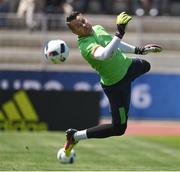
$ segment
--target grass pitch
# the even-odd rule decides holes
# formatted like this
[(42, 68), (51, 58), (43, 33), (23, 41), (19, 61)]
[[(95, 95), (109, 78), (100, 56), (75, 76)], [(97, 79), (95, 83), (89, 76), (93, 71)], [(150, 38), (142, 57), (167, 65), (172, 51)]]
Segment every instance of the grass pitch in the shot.
[(73, 164), (60, 164), (56, 158), (56, 154), (59, 148), (61, 148), (64, 144), (65, 134), (61, 132), (42, 132), (36, 133), (24, 132), (20, 133), (16, 132), (2, 132), (0, 135), (0, 171), (4, 170), (11, 171), (60, 171), (70, 170), (71, 171), (93, 171), (97, 170), (104, 171), (111, 171), (115, 170), (122, 171), (150, 171), (173, 171), (180, 170), (180, 137), (173, 137), (131, 136), (114, 137), (105, 139), (93, 139), (81, 141), (75, 148), (76, 154), (76, 162)]

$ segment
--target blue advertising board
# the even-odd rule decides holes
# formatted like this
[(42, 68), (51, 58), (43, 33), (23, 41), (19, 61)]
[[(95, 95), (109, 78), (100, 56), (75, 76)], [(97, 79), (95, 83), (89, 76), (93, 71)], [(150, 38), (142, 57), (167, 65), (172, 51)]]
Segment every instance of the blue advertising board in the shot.
[[(180, 81), (180, 75), (174, 74), (166, 74), (150, 73), (136, 79), (133, 83), (132, 88), (131, 105), (129, 114), (130, 118), (143, 119), (180, 119), (180, 105), (179, 107), (180, 99)], [(73, 90), (96, 91), (101, 91), (102, 89), (99, 83), (99, 78), (97, 74), (92, 72), (66, 72), (32, 71), (0, 71), (0, 89), (5, 90), (11, 89), (16, 90), (24, 89), (25, 90), (55, 90), (59, 91), (64, 90)], [(101, 110), (101, 115), (105, 117), (110, 117), (109, 104), (107, 99), (103, 92), (102, 93), (100, 104)]]
[(180, 119), (180, 75), (172, 74), (148, 74), (139, 78), (133, 83), (131, 100), (132, 106), (130, 113), (133, 117), (137, 118), (154, 119)]

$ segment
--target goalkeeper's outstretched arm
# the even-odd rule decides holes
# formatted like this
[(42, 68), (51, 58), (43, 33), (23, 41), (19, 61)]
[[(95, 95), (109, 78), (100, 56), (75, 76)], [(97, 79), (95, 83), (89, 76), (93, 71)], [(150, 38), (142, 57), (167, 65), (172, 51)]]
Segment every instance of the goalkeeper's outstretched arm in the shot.
[(94, 50), (93, 54), (96, 59), (103, 60), (110, 58), (111, 58), (114, 52), (115, 51), (116, 51), (119, 45), (119, 43), (124, 35), (125, 34), (125, 30), (126, 26), (128, 23), (132, 18), (132, 17), (127, 14), (128, 13), (123, 12), (121, 13), (117, 16), (116, 24), (117, 26), (117, 31), (111, 42), (105, 47), (99, 46), (97, 46)]
[(148, 44), (142, 47), (138, 47), (134, 46), (122, 41), (120, 41), (118, 47), (120, 50), (121, 48), (121, 51), (125, 53), (140, 54), (144, 55), (150, 53), (157, 53), (162, 51), (162, 47), (158, 46), (160, 45), (154, 44)]
[(155, 44), (149, 44), (143, 47), (137, 47), (129, 44), (122, 41), (122, 39), (125, 33), (125, 29), (128, 22), (133, 18), (124, 12), (121, 13), (121, 14), (117, 16), (117, 18), (116, 23), (118, 32), (116, 32), (116, 33), (112, 40), (106, 47), (98, 46), (94, 49), (93, 53), (94, 57), (95, 58), (99, 60), (104, 60), (112, 57), (113, 53), (119, 48), (122, 52), (126, 53), (141, 54), (147, 54), (150, 52), (154, 52), (154, 53), (163, 51), (162, 50), (162, 49), (159, 45)]
[(118, 37), (114, 36), (114, 38), (112, 40), (105, 48), (101, 46), (96, 47), (95, 51), (94, 52), (94, 56), (96, 59), (103, 60), (107, 59), (112, 57), (113, 53), (118, 49), (119, 49), (124, 53), (128, 53), (144, 55), (150, 53), (157, 53), (162, 51), (162, 47), (156, 44), (149, 44), (143, 47), (137, 47), (129, 44), (120, 40)]

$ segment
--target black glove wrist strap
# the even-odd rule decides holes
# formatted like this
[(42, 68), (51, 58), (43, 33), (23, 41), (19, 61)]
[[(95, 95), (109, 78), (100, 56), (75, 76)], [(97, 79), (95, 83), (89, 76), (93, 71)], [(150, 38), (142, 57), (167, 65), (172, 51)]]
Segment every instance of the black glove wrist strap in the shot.
[(125, 35), (118, 32), (116, 32), (115, 35), (116, 36), (120, 38), (121, 40), (123, 37)]
[(135, 54), (143, 54), (145, 49), (144, 47), (135, 47)]
[(117, 24), (118, 33), (117, 31), (115, 35), (121, 39), (123, 38), (121, 37), (123, 37), (125, 33), (125, 29), (126, 25), (124, 24)]

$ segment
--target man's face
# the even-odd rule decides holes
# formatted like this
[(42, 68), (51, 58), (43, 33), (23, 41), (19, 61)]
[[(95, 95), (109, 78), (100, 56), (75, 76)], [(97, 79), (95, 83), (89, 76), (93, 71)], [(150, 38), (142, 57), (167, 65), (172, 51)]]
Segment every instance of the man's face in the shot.
[(69, 28), (71, 29), (73, 33), (81, 37), (90, 35), (92, 32), (92, 28), (91, 24), (89, 24), (86, 18), (81, 15), (79, 15), (76, 17), (77, 18), (73, 20), (69, 23), (68, 24)]

